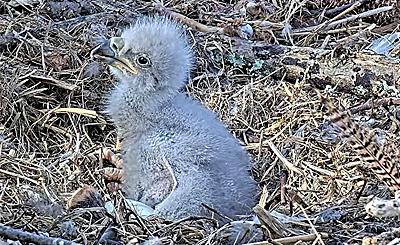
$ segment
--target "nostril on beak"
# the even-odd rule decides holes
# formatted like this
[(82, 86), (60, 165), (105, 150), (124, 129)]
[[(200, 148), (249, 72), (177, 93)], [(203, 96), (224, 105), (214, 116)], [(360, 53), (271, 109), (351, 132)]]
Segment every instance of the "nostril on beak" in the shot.
[(120, 37), (112, 37), (110, 40), (110, 48), (117, 54), (122, 50), (125, 44), (124, 38)]

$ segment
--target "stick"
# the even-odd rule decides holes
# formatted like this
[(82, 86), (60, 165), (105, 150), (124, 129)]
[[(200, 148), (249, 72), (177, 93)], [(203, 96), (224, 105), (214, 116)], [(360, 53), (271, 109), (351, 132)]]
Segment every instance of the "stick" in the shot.
[(73, 241), (66, 240), (59, 238), (55, 238), (43, 236), (40, 236), (36, 234), (17, 229), (16, 229), (0, 224), (0, 235), (12, 240), (16, 240), (22, 242), (29, 242), (42, 245), (81, 245), (83, 244), (73, 242)]
[(326, 243), (323, 242), (321, 234), (317, 231), (315, 227), (309, 218), (304, 208), (300, 204), (300, 207), (303, 213), (310, 225), (313, 231), (315, 236), (316, 236), (315, 239), (317, 241), (319, 240), (321, 244), (325, 245), (324, 244)]
[(30, 75), (29, 77), (31, 78), (40, 80), (48, 84), (52, 85), (68, 90), (72, 91), (78, 88), (78, 86), (74, 84), (70, 84), (63, 81), (60, 81), (50, 77), (39, 76), (35, 75)]
[(393, 9), (393, 6), (387, 6), (379, 8), (372, 10), (371, 10), (361, 13), (357, 15), (353, 15), (347, 18), (336, 21), (333, 22), (326, 27), (325, 30), (328, 30), (340, 24), (343, 24), (348, 22), (353, 21), (359, 18), (363, 18), (367, 17), (383, 12), (388, 11)]
[[(364, 12), (356, 15), (353, 15), (343, 19), (335, 21), (331, 23), (322, 29), (326, 31), (338, 25), (347, 23), (348, 22), (353, 21), (359, 18), (363, 18), (383, 12), (388, 11), (393, 9), (393, 6), (384, 6), (386, 7), (382, 7)], [(320, 28), (326, 24), (322, 22), (322, 24), (315, 26), (293, 30), (293, 33), (313, 31)]]
[(292, 233), (291, 231), (284, 227), (285, 226), (274, 217), (266, 210), (259, 205), (256, 205), (253, 209), (254, 213), (256, 214), (259, 219), (261, 224), (266, 226), (271, 230), (275, 233), (274, 234), (278, 235), (279, 237), (284, 236), (290, 233)]
[(153, 232), (153, 234), (155, 234), (159, 233), (159, 232), (170, 228), (184, 222), (189, 221), (203, 220), (207, 220), (213, 222), (215, 222), (215, 220), (211, 218), (207, 217), (197, 216), (191, 216), (189, 217), (183, 218), (165, 226)]
[[(284, 244), (293, 244), (298, 242), (301, 241), (305, 242), (309, 241), (313, 241), (318, 237), (314, 234), (307, 234), (309, 235), (304, 235), (288, 237), (276, 239), (272, 240), (273, 243)], [(269, 245), (272, 243), (270, 242), (264, 241), (266, 242), (260, 242), (244, 244), (247, 245)], [(325, 239), (328, 238), (328, 234), (326, 233), (320, 233), (321, 237)]]
[(195, 30), (206, 33), (211, 33), (213, 32), (226, 34), (224, 30), (224, 28), (218, 27), (209, 26), (202, 24), (179, 13), (173, 11), (162, 6), (156, 6), (155, 9), (156, 11), (167, 14), (171, 17), (191, 27)]
[(0, 169), (0, 173), (7, 175), (13, 176), (19, 178), (26, 180), (35, 184), (35, 185), (39, 185), (40, 183), (41, 182), (32, 179), (28, 177), (24, 176), (20, 174), (14, 173), (6, 170)]
[(400, 105), (400, 98), (396, 98), (390, 97), (388, 98), (379, 99), (373, 100), (369, 100), (363, 104), (348, 109), (348, 111), (352, 114), (362, 111), (374, 108), (375, 107), (381, 106)]
[(330, 15), (336, 13), (336, 12), (340, 12), (346, 9), (359, 2), (360, 3), (362, 4), (368, 1), (369, 0), (361, 0), (357, 1), (343, 5), (336, 7), (332, 9), (324, 10), (311, 10), (309, 11), (313, 14), (322, 14), (326, 16), (326, 15)]
[(212, 212), (221, 217), (229, 221), (230, 222), (234, 221), (230, 218), (222, 214), (215, 209), (205, 204), (206, 203), (201, 203), (202, 207), (203, 206)]
[(283, 156), (281, 152), (277, 149), (274, 143), (269, 140), (267, 142), (269, 146), (271, 149), (275, 154), (282, 162), (286, 168), (297, 173), (301, 175), (304, 175), (304, 172), (296, 167)]
[(283, 173), (280, 179), (280, 190), (281, 200), (281, 204), (286, 204), (286, 197), (285, 199), (286, 194), (286, 190), (285, 186), (287, 181), (288, 174), (287, 171), (283, 171)]

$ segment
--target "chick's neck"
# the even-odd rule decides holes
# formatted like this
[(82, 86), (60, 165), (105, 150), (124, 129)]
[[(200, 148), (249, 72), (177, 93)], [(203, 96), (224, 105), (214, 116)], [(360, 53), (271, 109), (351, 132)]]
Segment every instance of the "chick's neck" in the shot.
[(162, 109), (169, 105), (171, 101), (179, 92), (166, 86), (154, 88), (138, 88), (138, 84), (146, 84), (139, 81), (133, 81), (127, 82), (121, 81), (109, 95), (107, 112), (111, 117), (120, 132), (121, 136), (128, 134), (139, 134), (150, 127), (155, 123), (157, 123), (157, 119)]

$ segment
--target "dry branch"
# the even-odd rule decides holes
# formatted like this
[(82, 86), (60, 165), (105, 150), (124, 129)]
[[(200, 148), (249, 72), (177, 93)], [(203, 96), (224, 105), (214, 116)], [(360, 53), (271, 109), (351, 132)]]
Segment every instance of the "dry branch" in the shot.
[(237, 26), (231, 25), (227, 25), (224, 27), (218, 27), (205, 25), (198, 22), (188, 17), (161, 6), (156, 6), (155, 9), (157, 11), (168, 15), (174, 19), (178, 21), (187, 25), (197, 31), (203, 32), (206, 33), (216, 33), (223, 34), (229, 36), (241, 36)]
[(338, 12), (344, 11), (346, 9), (354, 5), (354, 4), (367, 2), (370, 0), (361, 0), (357, 1), (346, 4), (336, 7), (332, 9), (324, 10), (310, 10), (311, 13), (316, 14), (330, 15), (335, 13)]
[(271, 149), (282, 162), (287, 169), (291, 171), (298, 173), (296, 174), (304, 175), (304, 173), (290, 162), (290, 161), (287, 160), (271, 141), (268, 140), (267, 142), (269, 146)]
[(75, 242), (59, 238), (48, 237), (42, 236), (32, 233), (17, 229), (16, 229), (0, 224), (0, 236), (3, 236), (9, 239), (18, 241), (23, 242), (29, 242), (41, 245), (82, 245), (79, 243), (75, 243)]
[[(350, 16), (346, 18), (334, 21), (324, 27), (325, 23), (315, 26), (293, 30), (293, 33), (306, 32), (310, 32), (316, 30), (321, 29), (326, 31), (337, 26), (341, 24), (344, 24), (355, 20), (361, 18), (363, 18), (378, 14), (384, 12), (389, 11), (393, 9), (393, 6), (387, 6), (379, 8), (372, 10), (371, 10), (358, 14)], [(350, 8), (355, 6), (356, 5), (352, 5)]]
[(353, 114), (362, 111), (374, 108), (381, 106), (400, 105), (400, 98), (382, 98), (384, 99), (369, 100), (365, 103), (355, 107), (350, 108), (348, 111)]
[(259, 219), (261, 224), (264, 225), (273, 231), (275, 235), (279, 237), (286, 236), (292, 232), (283, 226), (283, 224), (281, 223), (275, 218), (266, 210), (259, 205), (256, 205), (253, 209)]
[(202, 32), (208, 33), (212, 32), (219, 33), (224, 33), (223, 28), (217, 27), (209, 26), (202, 24), (179, 13), (173, 11), (162, 6), (159, 5), (155, 7), (156, 12), (157, 11), (166, 14), (175, 19), (191, 27), (195, 30)]
[(55, 78), (41, 76), (33, 75), (28, 76), (31, 78), (40, 80), (48, 84), (55, 85), (53, 86), (59, 87), (64, 89), (73, 91), (74, 90), (78, 88), (78, 86), (73, 84), (66, 83), (66, 82), (54, 79)]
[[(303, 235), (288, 237), (273, 239), (272, 242), (267, 241), (263, 242), (259, 242), (244, 244), (247, 245), (270, 245), (271, 243), (274, 244), (293, 244), (297, 243), (301, 241), (303, 242), (312, 241), (316, 240), (317, 236), (318, 235), (312, 234), (308, 234), (310, 235)], [(326, 233), (320, 233), (320, 236), (324, 239), (328, 238), (330, 236)]]

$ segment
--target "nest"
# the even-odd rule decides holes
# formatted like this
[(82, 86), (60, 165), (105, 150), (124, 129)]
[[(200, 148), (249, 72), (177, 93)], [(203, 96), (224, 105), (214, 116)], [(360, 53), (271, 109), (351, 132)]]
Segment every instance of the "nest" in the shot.
[[(104, 66), (91, 60), (90, 51), (105, 38), (117, 35), (139, 15), (160, 12), (160, 7), (144, 1), (129, 3), (114, 1), (41, 1), (0, 2), (0, 157), (0, 223), (31, 232), (45, 231), (49, 235), (87, 244), (96, 244), (110, 225), (117, 224), (116, 236), (126, 244), (154, 239), (161, 243), (192, 244), (221, 243), (224, 239), (224, 228), (218, 228), (212, 220), (199, 217), (193, 217), (174, 222), (153, 217), (145, 220), (138, 217), (128, 218), (132, 213), (122, 208), (123, 195), (112, 196), (107, 190), (105, 182), (98, 170), (104, 166), (95, 153), (101, 147), (113, 148), (116, 143), (116, 130), (104, 113), (104, 97), (115, 82)], [(201, 0), (197, 1), (168, 1), (164, 3), (166, 7), (206, 26), (218, 28), (223, 33), (188, 31), (197, 59), (185, 92), (216, 113), (249, 152), (255, 162), (251, 173), (260, 185), (260, 203), (264, 209), (282, 214), (286, 220), (285, 227), (294, 234), (302, 235), (316, 232), (334, 234), (327, 238), (329, 243), (359, 243), (365, 236), (373, 236), (396, 226), (396, 222), (390, 219), (381, 220), (366, 215), (363, 207), (372, 195), (387, 197), (391, 194), (359, 161), (359, 157), (341, 139), (334, 127), (323, 118), (324, 111), (310, 80), (305, 77), (292, 80), (285, 76), (276, 77), (280, 70), (269, 70), (268, 55), (257, 57), (243, 46), (236, 45), (247, 38), (263, 43), (317, 47), (325, 47), (341, 54), (331, 52), (336, 57), (358, 51), (372, 40), (373, 36), (389, 34), (396, 21), (389, 15), (374, 33), (365, 31), (370, 24), (362, 21), (343, 23), (339, 26), (327, 29), (320, 14), (327, 5), (323, 0), (317, 10), (297, 1), (283, 1), (274, 6), (275, 1), (263, 1), (255, 2), (237, 1), (230, 4), (224, 1)], [(117, 212), (111, 217), (102, 207), (86, 207), (70, 210), (65, 209), (66, 200), (78, 189), (86, 185), (92, 185), (104, 201), (114, 200)], [(357, 114), (360, 121), (374, 120), (369, 126), (392, 144), (397, 141), (396, 115), (391, 107)], [(346, 90), (335, 89), (326, 93), (347, 108), (366, 102), (366, 98)], [(288, 170), (281, 159), (287, 159), (297, 170)], [(324, 28), (305, 29), (322, 23)]]

